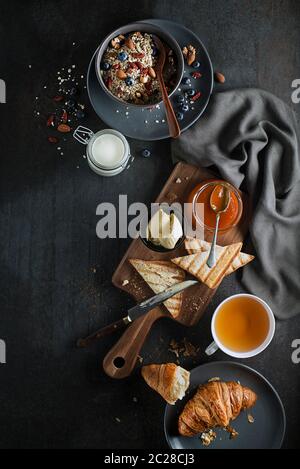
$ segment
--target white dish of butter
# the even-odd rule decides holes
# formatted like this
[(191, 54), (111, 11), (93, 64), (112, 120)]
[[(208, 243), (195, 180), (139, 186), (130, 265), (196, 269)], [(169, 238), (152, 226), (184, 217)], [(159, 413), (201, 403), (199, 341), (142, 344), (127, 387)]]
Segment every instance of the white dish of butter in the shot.
[(147, 241), (150, 242), (156, 246), (160, 246), (168, 250), (174, 249), (174, 248), (183, 235), (183, 231), (181, 223), (177, 217), (174, 212), (167, 214), (164, 210), (160, 209), (153, 215), (150, 221), (147, 228)]

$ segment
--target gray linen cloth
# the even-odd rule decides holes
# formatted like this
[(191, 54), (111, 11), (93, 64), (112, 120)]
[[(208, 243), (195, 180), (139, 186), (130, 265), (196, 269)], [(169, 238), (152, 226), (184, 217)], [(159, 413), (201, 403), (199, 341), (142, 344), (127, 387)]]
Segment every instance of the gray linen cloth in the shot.
[(172, 153), (174, 160), (183, 160), (202, 167), (217, 169), (221, 176), (250, 195), (254, 205), (254, 211), (250, 229), (251, 242), (256, 259), (242, 270), (242, 284), (252, 293), (266, 300), (276, 316), (281, 319), (292, 317), (300, 311), (300, 167), (299, 138), (297, 134), (297, 122), (291, 109), (282, 101), (273, 95), (260, 89), (239, 89), (214, 94), (205, 113), (192, 128), (184, 133), (179, 139), (172, 142)]

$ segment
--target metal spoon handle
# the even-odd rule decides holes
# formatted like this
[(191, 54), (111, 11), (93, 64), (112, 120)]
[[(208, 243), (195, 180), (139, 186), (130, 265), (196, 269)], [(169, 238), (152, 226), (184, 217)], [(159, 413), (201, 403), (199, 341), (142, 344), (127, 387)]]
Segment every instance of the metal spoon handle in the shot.
[(207, 264), (209, 268), (211, 268), (215, 265), (216, 261), (215, 254), (215, 248), (217, 239), (217, 235), (220, 217), (220, 213), (219, 212), (216, 216), (216, 223), (213, 238), (210, 251), (209, 256), (206, 263)]

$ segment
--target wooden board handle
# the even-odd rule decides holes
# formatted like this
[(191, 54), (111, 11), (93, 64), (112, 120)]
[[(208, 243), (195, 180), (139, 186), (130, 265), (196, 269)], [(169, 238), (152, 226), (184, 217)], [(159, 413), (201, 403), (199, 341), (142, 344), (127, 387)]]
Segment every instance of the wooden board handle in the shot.
[(140, 351), (153, 324), (158, 319), (164, 316), (168, 316), (168, 314), (161, 311), (160, 308), (155, 308), (143, 316), (135, 320), (126, 330), (114, 347), (108, 352), (103, 361), (103, 368), (106, 374), (113, 378), (120, 379), (127, 377), (130, 375), (134, 368)]

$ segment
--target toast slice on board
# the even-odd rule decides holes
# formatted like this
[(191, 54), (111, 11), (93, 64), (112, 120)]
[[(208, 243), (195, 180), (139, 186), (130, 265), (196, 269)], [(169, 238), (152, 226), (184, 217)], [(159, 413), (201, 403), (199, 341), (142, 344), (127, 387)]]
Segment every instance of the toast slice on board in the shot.
[(209, 268), (206, 263), (209, 255), (209, 251), (201, 251), (190, 255), (172, 259), (172, 262), (194, 276), (199, 280), (204, 283), (210, 288), (213, 289), (217, 287), (225, 275), (233, 260), (240, 252), (242, 246), (242, 242), (223, 247), (218, 246), (216, 250), (216, 263), (213, 268)]
[[(185, 248), (189, 254), (194, 254), (200, 251), (209, 251), (212, 244), (206, 241), (193, 238), (186, 238), (185, 243)], [(233, 259), (233, 260), (227, 271), (225, 275), (229, 275), (241, 267), (252, 261), (255, 257), (255, 256), (241, 252)], [(224, 249), (224, 247), (216, 246), (217, 249)]]
[[(148, 261), (137, 259), (128, 259), (131, 264), (142, 277), (152, 290), (157, 294), (163, 292), (166, 288), (185, 280), (185, 272), (170, 261)], [(174, 318), (176, 318), (180, 312), (182, 304), (183, 294), (180, 292), (164, 302), (165, 306)]]

